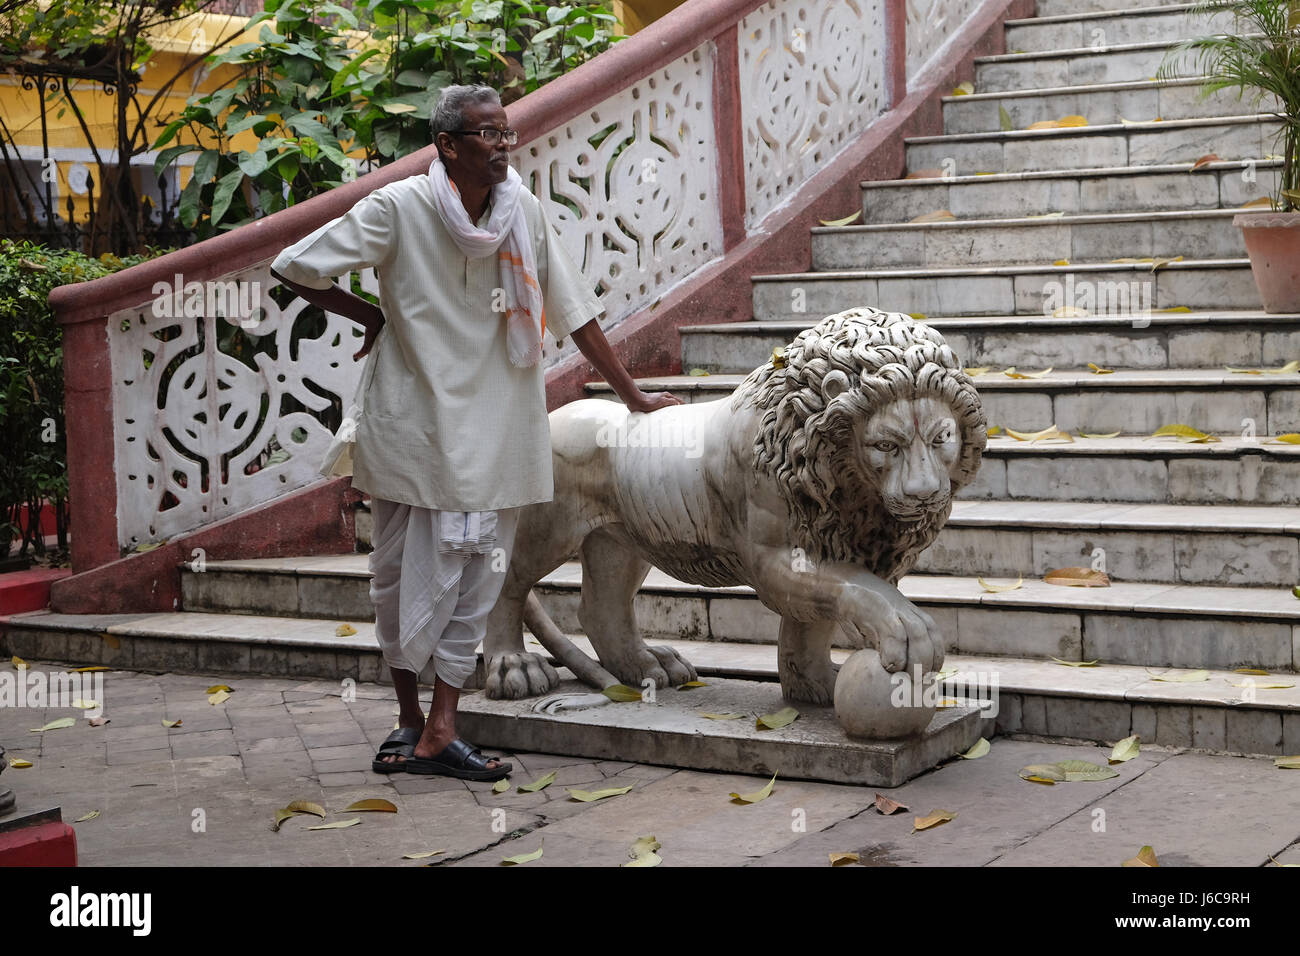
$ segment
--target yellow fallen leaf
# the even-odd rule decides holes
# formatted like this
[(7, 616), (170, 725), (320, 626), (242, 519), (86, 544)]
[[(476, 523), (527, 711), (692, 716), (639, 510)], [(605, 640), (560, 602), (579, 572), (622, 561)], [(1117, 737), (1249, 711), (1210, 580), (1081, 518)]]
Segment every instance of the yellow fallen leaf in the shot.
[(677, 687), (677, 690), (681, 691), (710, 686), (705, 682), (695, 680), (693, 681), (689, 681)]
[(1275, 758), (1275, 767), (1279, 769), (1300, 769), (1300, 756), (1280, 756)]
[(998, 108), (1000, 127), (1000, 131), (1012, 131), (1014, 128), (1014, 120), (1004, 106), (1003, 107), (1000, 103)]
[(1088, 123), (1087, 119), (1081, 115), (1073, 114), (1062, 117), (1058, 122), (1062, 128), (1069, 128), (1086, 127)]
[(1016, 367), (1012, 366), (1005, 370), (1003, 374), (1013, 379), (1035, 379), (1042, 378), (1054, 370), (1050, 367), (1040, 372), (1026, 373), (1017, 371)]
[(1266, 208), (1270, 210), (1274, 208), (1273, 200), (1269, 197), (1261, 197), (1244, 204), (1238, 208), (1246, 209), (1259, 208)]
[(1087, 439), (1110, 439), (1118, 437), (1122, 432), (1116, 431), (1117, 432), (1105, 433), (1092, 433), (1080, 432), (1080, 437)]
[(756, 729), (779, 729), (793, 722), (799, 716), (799, 712), (793, 707), (786, 707), (774, 713), (760, 716), (756, 721)]
[(695, 367), (690, 369), (688, 374), (692, 376), (701, 377), (707, 377), (710, 373), (703, 368)]
[(949, 708), (958, 706), (959, 704), (957, 700), (953, 698), (943, 698), (935, 705), (939, 708)]
[(362, 823), (361, 818), (357, 817), (348, 820), (338, 821), (304, 828), (307, 830), (328, 830), (348, 828)]
[(209, 704), (214, 706), (219, 705), (230, 699), (232, 695), (225, 690), (220, 690), (208, 696), (207, 700)]
[(907, 180), (931, 178), (943, 178), (946, 174), (944, 169), (940, 168), (928, 168), (910, 173), (903, 178)]
[(1148, 845), (1142, 847), (1138, 854), (1134, 858), (1124, 861), (1120, 866), (1127, 867), (1158, 867), (1159, 865), (1152, 847)]
[(273, 832), (278, 832), (283, 822), (288, 819), (296, 815), (294, 811), (284, 808), (276, 811), (274, 823), (272, 827)]
[(308, 801), (294, 801), (288, 805), (285, 809), (292, 812), (313, 814), (323, 819), (327, 812), (318, 804)]
[(991, 593), (1000, 593), (1020, 589), (1023, 583), (1023, 576), (1019, 576), (1014, 584), (992, 584), (986, 581), (981, 577), (977, 577), (977, 583), (981, 586), (984, 591)]
[(528, 784), (519, 786), (518, 792), (539, 792), (552, 784), (556, 778), (557, 772), (553, 771)]
[(353, 812), (364, 811), (397, 813), (398, 809), (395, 805), (386, 799), (378, 798), (372, 798), (359, 801), (346, 808), (343, 812)]
[(849, 225), (862, 216), (862, 210), (860, 209), (852, 214), (841, 219), (829, 220), (818, 220), (822, 226), (833, 227), (840, 227)]
[(182, 725), (182, 719), (178, 719), (174, 721), (163, 719), (162, 722), (162, 726), (169, 728), (174, 728)]
[(1108, 759), (1109, 764), (1121, 763), (1132, 759), (1140, 753), (1140, 735), (1132, 735), (1116, 742)]
[(74, 823), (79, 823), (88, 821), (97, 818), (101, 815), (101, 811), (97, 810), (92, 810), (83, 815), (75, 820)]
[(615, 684), (602, 690), (603, 694), (615, 702), (638, 702), (642, 701), (642, 695), (640, 691), (634, 688), (621, 684)]
[(1077, 318), (1088, 317), (1091, 313), (1087, 310), (1073, 306), (1062, 306), (1053, 311), (1052, 317), (1057, 318)]
[(1060, 430), (1055, 424), (1038, 432), (1030, 433), (1019, 432), (1009, 428), (1005, 429), (1007, 435), (1019, 441), (1064, 440), (1073, 443), (1073, 437), (1067, 432)]
[(543, 855), (544, 843), (544, 838), (543, 843), (535, 852), (504, 858), (501, 865), (520, 865), (540, 859)]
[(1209, 677), (1208, 670), (1200, 669), (1186, 672), (1179, 674), (1167, 674), (1150, 678), (1154, 681), (1187, 683), (1208, 681)]
[(426, 851), (404, 854), (402, 859), (425, 859), (434, 856), (444, 854), (448, 851), (445, 849), (437, 849), (439, 850)]
[(1216, 154), (1212, 153), (1201, 157), (1195, 161), (1190, 168), (1189, 172), (1198, 170), (1214, 162), (1220, 162), (1223, 160)]
[(1269, 676), (1270, 672), (1266, 670), (1255, 668), (1239, 668), (1232, 671), (1235, 673), (1260, 676)]
[(1022, 779), (1030, 782), (1047, 785), (1055, 785), (1056, 781), (1035, 775), (1022, 775)]
[(927, 313), (908, 313), (910, 318), (917, 322), (922, 322), (927, 319)]
[(508, 778), (502, 778), (494, 783), (492, 790), (493, 792), (498, 794), (506, 792), (511, 787)]
[(72, 702), (72, 707), (78, 709), (83, 709), (87, 710), (96, 708), (99, 706), (98, 702), (91, 700), (77, 699)]
[(746, 804), (754, 804), (766, 799), (773, 791), (776, 776), (775, 773), (771, 780), (761, 789), (750, 793), (744, 794), (733, 792), (730, 795), (734, 803), (735, 802)]
[(991, 368), (987, 367), (973, 367), (971, 368), (967, 368), (963, 370), (966, 375), (972, 378), (977, 377), (988, 372)]
[(1067, 666), (1076, 667), (1094, 667), (1099, 666), (1101, 660), (1097, 659), (1089, 661), (1069, 661), (1053, 657), (1049, 659), (1053, 662)]
[(625, 867), (651, 867), (659, 865), (662, 861), (655, 851), (661, 848), (661, 843), (652, 835), (638, 838), (628, 852), (630, 861), (621, 865)]
[(842, 852), (838, 853), (832, 852), (828, 854), (829, 858), (829, 864), (833, 867), (846, 865), (860, 862), (860, 857), (858, 853), (854, 852)]
[(1257, 683), (1249, 681), (1243, 682), (1230, 682), (1231, 686), (1242, 688), (1249, 688), (1258, 690), (1279, 689), (1289, 689), (1297, 686), (1293, 683)]
[(981, 737), (968, 751), (956, 755), (963, 759), (977, 759), (989, 753), (991, 746), (989, 742), (986, 738)]
[(950, 211), (946, 209), (940, 209), (912, 218), (909, 222), (918, 224), (948, 221), (952, 221), (956, 219), (955, 215)]
[(62, 729), (75, 726), (76, 722), (75, 718), (69, 717), (57, 719), (37, 728), (33, 728), (28, 732), (35, 732), (37, 733), (57, 729)]
[(335, 630), (335, 635), (339, 637), (354, 636), (357, 632), (355, 628), (348, 624), (344, 623), (339, 625)]
[(232, 693), (234, 689), (228, 685), (222, 684), (218, 684), (209, 687), (205, 692), (206, 694), (211, 695), (224, 691), (228, 693)]
[(716, 713), (702, 712), (698, 715), (707, 719), (718, 720), (731, 720), (744, 718), (746, 715), (742, 713)]
[(1017, 773), (1021, 778), (1032, 782), (1053, 784), (1057, 782), (1063, 782), (1067, 779), (1060, 767), (1054, 764), (1046, 765), (1031, 765), (1023, 768)]
[(1190, 426), (1183, 424), (1171, 424), (1159, 428), (1149, 437), (1164, 437), (1173, 436), (1181, 439), (1185, 438), (1200, 441), (1213, 440), (1213, 437)]
[(1181, 255), (1171, 257), (1158, 257), (1151, 260), (1151, 271), (1154, 272), (1163, 267), (1171, 263), (1183, 261), (1184, 257)]
[(15, 758), (9, 761), (9, 767), (17, 769), (22, 769), (29, 768), (33, 766), (32, 762), (26, 760), (21, 758)]
[(1247, 374), (1272, 374), (1277, 375), (1294, 373), (1300, 369), (1300, 361), (1294, 360), (1276, 369), (1268, 368), (1255, 369), (1224, 366), (1226, 370), (1232, 373)]
[(606, 798), (625, 794), (634, 788), (631, 786), (619, 788), (611, 788), (594, 791), (590, 791), (579, 789), (568, 789), (571, 799), (581, 802), (594, 802)]
[(11, 659), (11, 663), (16, 670), (25, 670), (29, 668), (29, 666), (25, 660), (17, 656), (13, 656)]
[(76, 668), (71, 671), (73, 673), (79, 673), (103, 671), (107, 671), (111, 669), (105, 666), (104, 666), (95, 665), (97, 666), (88, 666)]
[(986, 433), (987, 437), (995, 437), (1003, 433), (1003, 428), (1000, 426), (992, 426), (986, 429)]
[(969, 81), (966, 81), (961, 83), (953, 89), (952, 95), (957, 96), (972, 95), (975, 91), (973, 83)]
[(955, 812), (939, 809), (941, 810), (932, 810), (930, 814), (924, 817), (914, 817), (914, 828), (913, 832), (924, 830), (949, 822), (955, 818), (957, 814)]
[(1172, 306), (1154, 310), (1163, 313), (1189, 313), (1193, 310), (1186, 306)]
[(1095, 374), (1101, 375), (1108, 374), (1113, 374), (1114, 370), (1101, 367), (1093, 363), (1088, 363), (1088, 368)]
[(1277, 436), (1266, 443), (1300, 444), (1300, 433), (1288, 433)]
[(1060, 267), (1068, 266), (1072, 263), (1067, 259), (1058, 259), (1053, 262), (1053, 265)]
[(1044, 120), (1035, 122), (1024, 128), (1028, 131), (1031, 131), (1062, 128), (1060, 122), (1056, 120)]
[(783, 345), (774, 348), (769, 360), (774, 368), (782, 368), (786, 367), (786, 362)]
[(1108, 575), (1104, 572), (1089, 568), (1077, 567), (1069, 567), (1050, 571), (1043, 577), (1046, 583), (1059, 586), (1086, 587), (1110, 587), (1110, 582)]

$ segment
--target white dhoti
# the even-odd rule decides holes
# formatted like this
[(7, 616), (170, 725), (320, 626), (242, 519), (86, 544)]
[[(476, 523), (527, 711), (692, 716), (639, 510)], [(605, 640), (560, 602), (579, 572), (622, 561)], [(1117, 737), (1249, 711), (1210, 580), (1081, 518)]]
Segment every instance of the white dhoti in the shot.
[(376, 611), (376, 635), (385, 660), (390, 667), (420, 673), (433, 658), (437, 676), (453, 687), (462, 688), (475, 669), (477, 648), (486, 634), (487, 618), (500, 593), (510, 561), (520, 508), (471, 513), (434, 510), (372, 498), (371, 506), (374, 522), (370, 596)]

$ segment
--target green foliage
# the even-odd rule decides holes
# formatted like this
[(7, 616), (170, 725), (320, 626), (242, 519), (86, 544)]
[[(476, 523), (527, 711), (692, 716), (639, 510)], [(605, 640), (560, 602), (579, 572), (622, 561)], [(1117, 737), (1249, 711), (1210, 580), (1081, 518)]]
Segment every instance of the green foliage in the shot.
[[(13, 538), (20, 538), (24, 554), (31, 545), (43, 552), (43, 543), (38, 531), (42, 502), (49, 501), (55, 506), (60, 548), (66, 547), (68, 486), (67, 481), (61, 334), (46, 298), (55, 286), (94, 279), (141, 262), (161, 252), (121, 258), (106, 253), (97, 260), (68, 250), (54, 250), (32, 243), (0, 240), (0, 314), (6, 317), (0, 328), (0, 446), (5, 450), (0, 456), (0, 557), (6, 555)], [(24, 505), (29, 509), (27, 520), (21, 518)]]
[[(358, 167), (348, 153), (361, 152), (367, 165), (381, 165), (429, 145), (428, 118), (443, 87), (460, 83), (484, 83), (499, 89), (506, 103), (586, 61), (613, 43), (616, 20), (606, 3), (559, 5), (523, 0), (370, 0), (356, 12), (337, 5), (306, 0), (266, 0), (264, 12), (249, 20), (249, 29), (260, 25), (258, 41), (236, 45), (211, 59), (212, 64), (236, 64), (242, 73), (230, 86), (190, 100), (185, 111), (166, 127), (153, 146), (161, 151), (155, 167), (158, 172), (184, 155), (195, 152), (194, 175), (180, 198), (180, 221), (203, 237), (234, 228), (357, 178)], [(260, 139), (254, 151), (233, 150), (230, 137), (249, 129)]]
[(1215, 24), (1226, 28), (1228, 15), (1232, 18), (1232, 33), (1200, 37), (1182, 42), (1169, 51), (1157, 74), (1161, 80), (1184, 76), (1204, 77), (1202, 92), (1205, 97), (1222, 90), (1236, 88), (1240, 97), (1250, 96), (1257, 109), (1265, 96), (1275, 97), (1280, 106), (1276, 114), (1283, 123), (1279, 136), (1284, 163), (1274, 207), (1282, 211), (1300, 211), (1300, 0), (1213, 0), (1199, 3), (1192, 12), (1198, 15), (1218, 13), (1224, 18)]

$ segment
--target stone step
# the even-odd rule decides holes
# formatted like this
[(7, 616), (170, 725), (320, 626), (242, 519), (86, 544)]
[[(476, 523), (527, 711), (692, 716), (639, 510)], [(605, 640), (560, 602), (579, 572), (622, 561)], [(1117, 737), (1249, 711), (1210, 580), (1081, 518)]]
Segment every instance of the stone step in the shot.
[(1191, 163), (941, 177), (861, 183), (865, 224), (902, 223), (937, 210), (948, 210), (959, 219), (993, 219), (1014, 215), (1083, 214), (1235, 208), (1273, 194), (1281, 160), (1248, 161), (1212, 162), (1193, 172)]
[(1153, 273), (1149, 264), (1080, 263), (1057, 267), (1048, 263), (990, 266), (850, 270), (752, 276), (752, 306), (755, 321), (797, 321), (809, 316), (827, 316), (857, 305), (914, 314), (960, 316), (1050, 315), (1065, 306), (1097, 315), (1159, 314), (1162, 309), (1193, 307), (1197, 310), (1260, 310), (1260, 298), (1246, 258), (1171, 261)]
[(1144, 502), (1156, 504), (1209, 504), (1300, 505), (1300, 447), (1226, 435), (1214, 443), (1184, 443), (1138, 436), (1122, 436), (1111, 439), (1080, 439), (1074, 443), (1018, 441), (1008, 437), (990, 438), (976, 481), (961, 492), (962, 499), (1110, 502)]
[(1077, 7), (1060, 15), (1005, 21), (1005, 45), (1008, 52), (1034, 52), (1105, 47), (1118, 44), (1167, 43), (1199, 35), (1231, 31), (1231, 18), (1193, 14), (1196, 4), (1175, 3), (1168, 6), (1083, 12)]
[(1061, 129), (1000, 131), (909, 137), (906, 141), (906, 164), (909, 172), (938, 168), (953, 176), (1014, 172), (1193, 163), (1211, 153), (1225, 160), (1263, 159), (1274, 154), (1279, 124), (1265, 113), (1228, 116), (1184, 119), (1157, 122), (1109, 123)]
[(1037, 0), (1035, 9), (1037, 17), (1044, 18), (1060, 16), (1075, 16), (1097, 12), (1132, 12), (1154, 8), (1166, 8), (1186, 5), (1186, 0)]
[[(941, 333), (966, 367), (1085, 368), (1089, 362), (1112, 369), (1202, 368), (1212, 364), (1239, 367), (1280, 367), (1300, 355), (1300, 315), (1222, 311), (1205, 313), (1155, 313), (1149, 316), (1060, 318), (1041, 316), (963, 317), (928, 317), (923, 321)], [(753, 321), (680, 327), (683, 370), (700, 369), (710, 373), (745, 374), (767, 361), (775, 348), (786, 346), (810, 324), (804, 321)]]
[[(1212, 435), (1250, 433), (1263, 437), (1300, 431), (1300, 374), (1242, 375), (1214, 369), (1159, 369), (1098, 375), (1088, 371), (1054, 370), (1040, 378), (1016, 380), (991, 372), (974, 378), (988, 423), (1029, 433), (1054, 425), (1067, 431), (1103, 434), (1149, 435), (1164, 425), (1186, 424)], [(670, 391), (689, 402), (710, 401), (728, 397), (745, 376), (721, 374), (647, 377), (636, 380), (645, 391)], [(584, 386), (593, 397), (615, 399), (611, 388), (604, 382), (590, 382)]]
[(1300, 510), (1280, 506), (1264, 507), (992, 500), (956, 502), (948, 523), (917, 563), (916, 572), (955, 576), (1041, 576), (1056, 568), (1100, 565), (1117, 581), (1259, 588), (1276, 587), (1300, 612), (1300, 603), (1288, 591), (1300, 578)]
[(1165, 83), (1144, 80), (1040, 89), (1036, 88), (943, 97), (944, 129), (947, 134), (1002, 131), (1002, 111), (1006, 113), (1013, 130), (1024, 130), (1034, 123), (1079, 115), (1093, 125), (1159, 120), (1163, 122), (1191, 118), (1208, 118), (1259, 112), (1275, 108), (1276, 99), (1268, 99), (1261, 104), (1243, 100), (1233, 91), (1220, 91), (1208, 97), (1202, 97), (1200, 79), (1184, 79)]
[[(1108, 589), (1051, 586), (1030, 575), (1016, 591), (986, 592), (973, 577), (915, 573), (902, 578), (900, 590), (935, 618), (952, 652), (1163, 666), (1296, 669), (1300, 605), (1287, 588), (1234, 587), (1116, 580)], [(266, 559), (212, 563), (204, 574), (223, 581), (206, 587), (207, 604), (167, 615), (63, 615), (40, 612), (8, 618), (9, 636), (36, 631), (51, 636), (40, 645), (22, 645), (33, 657), (151, 669), (205, 669), (283, 673), (285, 667), (302, 676), (348, 676), (326, 666), (325, 652), (342, 657), (375, 647), (365, 555), (353, 555), (330, 572), (340, 595), (329, 608), (340, 613), (295, 616), (294, 605), (249, 611), (300, 585), (309, 594), (310, 578), (320, 575), (311, 559)], [(745, 587), (706, 587), (684, 583), (652, 568), (635, 599), (639, 625), (647, 641), (690, 640), (715, 645), (776, 642), (780, 620)], [(578, 604), (582, 573), (577, 560), (566, 563), (539, 582), (537, 592), (557, 626), (567, 633), (579, 633)], [(1009, 575), (985, 574), (992, 583), (1012, 583), (1026, 568)], [(339, 623), (346, 623), (356, 634), (338, 636)], [(130, 637), (135, 650), (121, 646)]]
[(976, 57), (974, 85), (978, 92), (992, 92), (1154, 79), (1163, 61), (1176, 44), (1166, 41), (1113, 44), (1099, 50), (1087, 45), (1072, 49), (1059, 49)]
[(811, 264), (816, 271), (964, 265), (1006, 265), (1066, 262), (1105, 262), (1114, 257), (1224, 259), (1247, 255), (1242, 231), (1232, 223), (1239, 210), (1216, 209), (1141, 213), (1116, 213), (1028, 218), (1011, 218), (811, 228)]

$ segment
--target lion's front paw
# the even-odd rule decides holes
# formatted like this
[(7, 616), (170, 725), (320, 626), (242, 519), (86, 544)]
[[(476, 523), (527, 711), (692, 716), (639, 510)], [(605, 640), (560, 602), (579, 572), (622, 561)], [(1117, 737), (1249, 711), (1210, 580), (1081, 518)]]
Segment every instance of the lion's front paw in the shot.
[(559, 683), (559, 676), (550, 663), (540, 655), (532, 653), (514, 653), (492, 658), (488, 663), (485, 690), (487, 697), (494, 699), (517, 699), (542, 695), (551, 691)]

